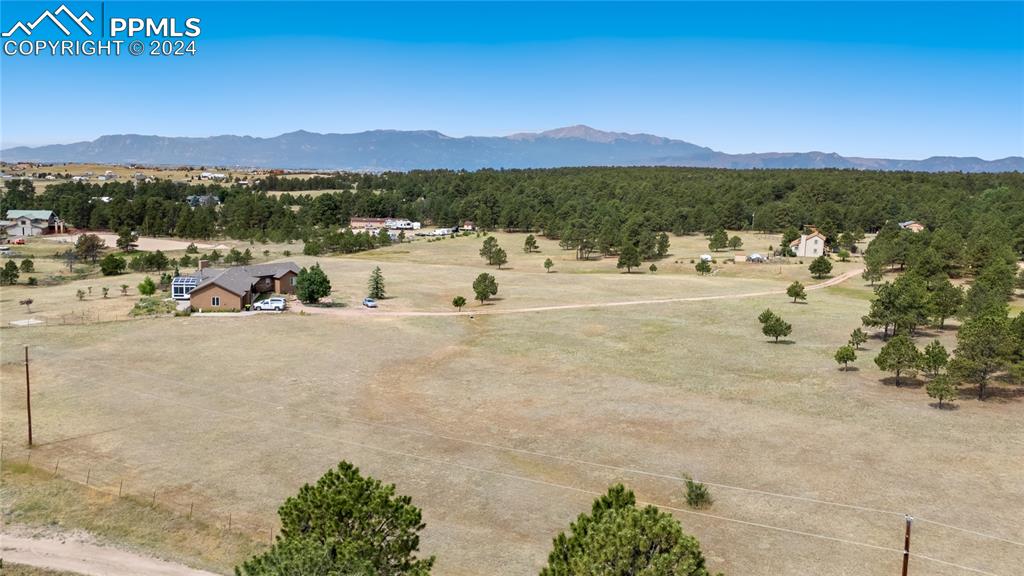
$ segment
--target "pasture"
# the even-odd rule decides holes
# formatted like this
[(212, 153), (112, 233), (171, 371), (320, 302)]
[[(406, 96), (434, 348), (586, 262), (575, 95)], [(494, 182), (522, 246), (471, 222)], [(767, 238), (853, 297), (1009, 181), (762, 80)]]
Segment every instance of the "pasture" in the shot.
[[(882, 343), (872, 338), (850, 372), (841, 372), (831, 357), (866, 311), (869, 291), (858, 276), (836, 287), (810, 291), (807, 304), (791, 304), (783, 291), (792, 279), (813, 285), (805, 263), (719, 264), (713, 276), (697, 277), (690, 260), (708, 251), (702, 237), (677, 238), (656, 273), (620, 274), (613, 259), (581, 261), (542, 238), (539, 253), (523, 254), (521, 234), (498, 234), (511, 262), (499, 272), (478, 256), (481, 237), (410, 243), (346, 257), (292, 257), (303, 266), (319, 261), (332, 281), (338, 314), (291, 314), (232, 318), (166, 318), (112, 323), (3, 329), (0, 350), (5, 458), (24, 458), (23, 345), (33, 352), (34, 461), (51, 468), (58, 459), (61, 475), (111, 489), (123, 478), (136, 495), (152, 492), (169, 507), (189, 506), (247, 526), (274, 527), (279, 503), (343, 458), (408, 494), (424, 513), (423, 553), (437, 555), (437, 575), (535, 574), (545, 562), (551, 540), (612, 483), (624, 482), (644, 501), (666, 507), (700, 540), (712, 569), (732, 576), (777, 574), (888, 575), (899, 570), (904, 512), (916, 515), (913, 553), (1007, 576), (1024, 562), (1024, 485), (1019, 396), (997, 393), (984, 403), (965, 395), (954, 410), (936, 410), (918, 384), (896, 388), (870, 362)], [(39, 309), (62, 306), (83, 279), (52, 288), (3, 287), (0, 297), (2, 325), (25, 315), (17, 303), (29, 291), (68, 290)], [(504, 314), (401, 316), (386, 312), (449, 312), (453, 295), (466, 295), (469, 310), (495, 311), (578, 303), (596, 304), (592, 308)], [(756, 315), (769, 306), (793, 325), (791, 342), (772, 344), (760, 333)], [(715, 504), (697, 513), (686, 508), (681, 478), (685, 473), (710, 484)], [(358, 308), (371, 268), (380, 265), (390, 294), (376, 312)], [(498, 299), (485, 305), (472, 302), (471, 281), (484, 270), (499, 281)], [(955, 576), (968, 571), (915, 556), (910, 573)], [(744, 252), (766, 251), (779, 237), (744, 234)], [(602, 303), (720, 295), (716, 300), (607, 306)], [(859, 268), (858, 262), (836, 263), (833, 276)], [(931, 333), (951, 347), (953, 331)], [(548, 256), (556, 262), (551, 274), (541, 265)]]

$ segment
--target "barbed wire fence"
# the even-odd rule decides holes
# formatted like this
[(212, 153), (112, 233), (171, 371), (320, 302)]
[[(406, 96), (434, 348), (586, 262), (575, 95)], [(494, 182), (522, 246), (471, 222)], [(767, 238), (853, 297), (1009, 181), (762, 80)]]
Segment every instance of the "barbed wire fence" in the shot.
[(61, 451), (74, 451), (93, 462), (88, 465), (82, 466), (81, 459), (24, 446), (0, 442), (0, 470), (7, 466), (20, 465), (40, 475), (73, 483), (103, 495), (120, 499), (129, 499), (140, 505), (190, 521), (194, 521), (217, 529), (229, 531), (249, 538), (254, 542), (272, 545), (280, 528), (276, 522), (258, 521), (246, 513), (222, 512), (207, 504), (208, 500), (203, 500), (191, 497), (183, 499), (172, 491), (151, 487), (123, 471), (113, 471), (114, 465), (107, 467), (95, 462), (97, 456), (65, 446), (61, 447)]

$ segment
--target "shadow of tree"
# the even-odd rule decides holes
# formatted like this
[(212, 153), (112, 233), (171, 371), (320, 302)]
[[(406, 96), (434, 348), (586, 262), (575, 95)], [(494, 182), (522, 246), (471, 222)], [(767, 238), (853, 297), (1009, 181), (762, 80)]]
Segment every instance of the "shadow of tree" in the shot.
[(898, 381), (895, 376), (891, 376), (883, 378), (879, 381), (884, 385), (887, 386), (910, 389), (918, 389), (923, 387), (925, 383), (924, 381), (917, 378), (916, 376), (912, 378), (906, 375), (901, 375)]

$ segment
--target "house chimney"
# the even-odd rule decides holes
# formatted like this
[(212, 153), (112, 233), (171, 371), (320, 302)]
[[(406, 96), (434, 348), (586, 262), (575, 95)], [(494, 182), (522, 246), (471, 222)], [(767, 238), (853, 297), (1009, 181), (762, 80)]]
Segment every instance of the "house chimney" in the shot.
[(203, 270), (208, 267), (210, 261), (202, 259), (198, 261), (198, 268), (197, 275), (199, 279), (203, 279)]

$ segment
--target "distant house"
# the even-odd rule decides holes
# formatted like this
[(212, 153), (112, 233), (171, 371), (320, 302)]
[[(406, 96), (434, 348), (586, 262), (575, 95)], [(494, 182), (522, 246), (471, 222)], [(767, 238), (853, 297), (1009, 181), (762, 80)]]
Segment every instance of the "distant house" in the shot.
[(461, 230), (470, 231), (475, 231), (476, 229), (474, 221), (470, 220), (465, 220), (460, 228)]
[(353, 231), (365, 229), (379, 229), (384, 227), (388, 219), (384, 218), (351, 217), (349, 227)]
[(793, 253), (798, 257), (816, 257), (824, 254), (826, 247), (826, 237), (817, 230), (812, 228), (810, 234), (803, 234), (797, 239), (792, 241), (789, 246)]
[(200, 179), (207, 180), (214, 180), (218, 181), (220, 180), (224, 180), (228, 177), (224, 174), (220, 173), (202, 172), (200, 175)]
[(758, 263), (762, 263), (766, 261), (765, 257), (758, 253), (754, 253), (745, 257), (746, 262)]
[(382, 228), (390, 230), (419, 230), (421, 227), (421, 223), (408, 220), (409, 219), (385, 218), (351, 217), (349, 227), (352, 231), (365, 230), (372, 230), (375, 232)]
[(256, 296), (266, 293), (294, 294), (299, 267), (293, 261), (218, 269), (199, 268), (196, 273), (190, 276), (177, 277), (172, 280), (172, 298), (179, 300), (189, 300), (192, 307), (201, 310), (241, 310), (253, 302)]
[(912, 232), (917, 233), (923, 231), (925, 227), (917, 221), (911, 220), (909, 221), (899, 223), (899, 227), (902, 229), (909, 230)]
[(6, 217), (5, 230), (9, 238), (35, 236), (66, 232), (65, 224), (51, 210), (8, 210)]
[(191, 207), (206, 206), (217, 206), (220, 202), (218, 197), (214, 195), (191, 195), (186, 197), (186, 201)]

